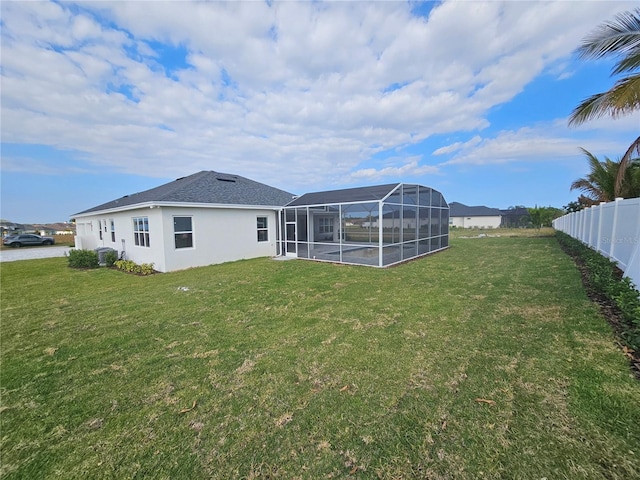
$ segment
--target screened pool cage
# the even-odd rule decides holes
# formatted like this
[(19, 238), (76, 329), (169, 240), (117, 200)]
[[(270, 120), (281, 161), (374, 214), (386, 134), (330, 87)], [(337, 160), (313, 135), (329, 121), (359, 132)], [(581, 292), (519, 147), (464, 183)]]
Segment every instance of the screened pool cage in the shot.
[(281, 214), (279, 229), (280, 233), (279, 254), (314, 260), (383, 267), (448, 248), (449, 207), (441, 193), (428, 187), (409, 184), (389, 184), (376, 186), (312, 193), (298, 197), (285, 206)]

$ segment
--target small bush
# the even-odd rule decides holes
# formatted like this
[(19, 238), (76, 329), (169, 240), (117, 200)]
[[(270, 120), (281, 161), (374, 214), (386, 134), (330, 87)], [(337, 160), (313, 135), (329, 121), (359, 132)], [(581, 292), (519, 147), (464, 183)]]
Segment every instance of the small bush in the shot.
[(155, 271), (153, 267), (153, 263), (144, 263), (139, 265), (139, 273), (142, 275), (150, 275), (154, 273), (155, 273)]
[(103, 254), (103, 259), (106, 266), (107, 267), (113, 267), (115, 263), (118, 259), (118, 255), (116, 251), (108, 251)]
[(75, 249), (71, 249), (68, 254), (69, 267), (82, 269), (83, 268), (89, 269), (90, 268), (99, 268), (99, 262), (98, 255), (94, 250)]
[(155, 273), (155, 271), (153, 268), (153, 263), (144, 263), (139, 265), (134, 262), (130, 260), (118, 260), (114, 262), (115, 267), (125, 272), (134, 274), (139, 275), (149, 275)]

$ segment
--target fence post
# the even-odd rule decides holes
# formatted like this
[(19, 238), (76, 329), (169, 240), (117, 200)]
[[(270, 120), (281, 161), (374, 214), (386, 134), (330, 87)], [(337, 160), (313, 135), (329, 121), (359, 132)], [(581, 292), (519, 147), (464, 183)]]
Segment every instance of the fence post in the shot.
[(609, 239), (610, 243), (609, 254), (609, 259), (616, 261), (615, 258), (615, 251), (616, 237), (618, 221), (618, 208), (619, 202), (624, 198), (615, 198), (614, 210), (613, 215), (612, 231)]
[(588, 232), (591, 224), (592, 212), (592, 208), (594, 207), (588, 207), (585, 211), (585, 217), (583, 220), (583, 227), (582, 231), (581, 240), (584, 243), (588, 244)]
[(602, 239), (602, 226), (603, 210), (605, 203), (606, 202), (600, 202), (599, 209), (598, 222), (598, 226), (596, 242), (595, 248), (596, 247), (596, 252), (601, 253), (602, 251), (601, 247)]
[(580, 213), (576, 227), (576, 234), (575, 238), (581, 241), (582, 241), (582, 226), (584, 221), (585, 213), (587, 209), (583, 209)]
[(596, 209), (596, 208), (595, 204), (594, 206), (590, 207), (589, 208), (589, 237), (587, 240), (587, 244), (591, 247), (593, 247), (593, 242), (590, 237), (593, 237), (593, 213)]

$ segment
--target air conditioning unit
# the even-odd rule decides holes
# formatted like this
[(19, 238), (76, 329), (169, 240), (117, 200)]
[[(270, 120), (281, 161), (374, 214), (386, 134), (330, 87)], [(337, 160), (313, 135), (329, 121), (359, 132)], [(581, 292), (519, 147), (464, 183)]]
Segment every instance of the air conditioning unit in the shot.
[(117, 256), (117, 250), (114, 249), (109, 247), (101, 247), (96, 249), (95, 250), (95, 251), (98, 255), (99, 264), (103, 266), (107, 263), (106, 262), (104, 258), (106, 253), (109, 252), (115, 252)]

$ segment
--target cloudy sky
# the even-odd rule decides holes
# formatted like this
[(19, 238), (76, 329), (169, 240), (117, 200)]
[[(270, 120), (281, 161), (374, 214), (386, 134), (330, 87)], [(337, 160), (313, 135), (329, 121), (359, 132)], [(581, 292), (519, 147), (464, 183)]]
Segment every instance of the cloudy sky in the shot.
[(567, 128), (567, 116), (583, 98), (611, 87), (611, 61), (578, 61), (573, 52), (583, 38), (600, 23), (637, 6), (636, 2), (594, 1), (525, 2), (471, 1), (417, 3), (396, 1), (308, 2), (246, 1), (242, 2), (132, 1), (79, 2), (1, 1), (1, 217), (18, 222), (65, 221), (75, 212), (200, 171), (211, 170), (238, 174), (296, 193), (400, 181), (431, 186), (443, 192), (448, 201), (503, 208), (515, 205), (564, 205), (578, 196), (568, 185), (588, 171), (579, 147), (617, 160), (640, 131), (640, 115), (594, 121), (577, 128)]

